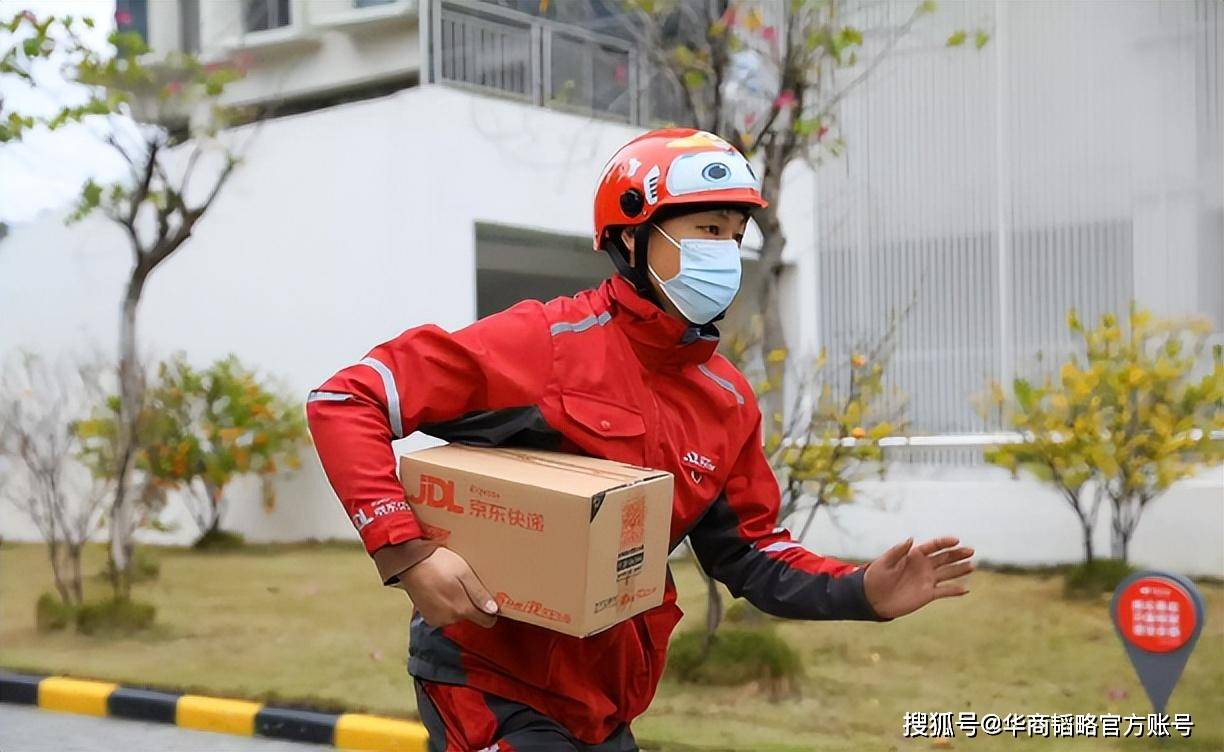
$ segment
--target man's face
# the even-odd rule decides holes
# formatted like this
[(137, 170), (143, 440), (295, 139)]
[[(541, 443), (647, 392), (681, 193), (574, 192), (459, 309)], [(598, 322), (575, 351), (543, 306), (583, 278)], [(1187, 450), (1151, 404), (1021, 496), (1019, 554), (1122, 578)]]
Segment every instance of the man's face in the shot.
[[(747, 222), (747, 215), (741, 211), (730, 209), (716, 209), (676, 216), (662, 222), (657, 225), (678, 242), (688, 239), (734, 240), (738, 243), (742, 241)], [(659, 232), (653, 232), (650, 237), (648, 263), (658, 277), (665, 281), (674, 277), (680, 270), (680, 250)]]
[[(748, 219), (747, 212), (730, 208), (708, 210), (675, 216), (657, 224), (678, 243), (687, 238), (724, 240), (729, 239), (742, 242)], [(656, 230), (650, 233), (648, 261), (650, 267), (659, 279), (666, 281), (676, 276), (680, 269), (680, 249)], [(649, 276), (649, 281), (665, 311), (674, 318), (685, 320), (685, 318), (660, 288), (659, 283), (653, 276)], [(630, 252), (630, 264), (634, 262), (635, 249), (633, 228), (626, 228), (622, 234), (622, 240)]]

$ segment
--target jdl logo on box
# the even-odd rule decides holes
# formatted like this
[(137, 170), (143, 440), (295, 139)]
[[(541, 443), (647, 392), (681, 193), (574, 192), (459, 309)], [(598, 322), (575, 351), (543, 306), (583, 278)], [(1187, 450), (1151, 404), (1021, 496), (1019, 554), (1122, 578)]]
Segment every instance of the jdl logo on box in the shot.
[(448, 480), (425, 474), (421, 474), (419, 488), (416, 494), (409, 497), (409, 501), (414, 504), (425, 504), (431, 507), (443, 509), (454, 514), (465, 514), (464, 508), (455, 502), (455, 484), (453, 480)]

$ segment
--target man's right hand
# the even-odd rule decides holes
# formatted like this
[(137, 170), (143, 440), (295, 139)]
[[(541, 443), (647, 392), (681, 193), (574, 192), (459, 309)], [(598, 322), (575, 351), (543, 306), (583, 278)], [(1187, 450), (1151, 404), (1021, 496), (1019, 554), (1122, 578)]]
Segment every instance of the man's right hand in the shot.
[(427, 623), (435, 627), (443, 627), (464, 619), (486, 628), (492, 627), (496, 622), (497, 604), (465, 560), (458, 554), (444, 547), (439, 547), (426, 558), (400, 574), (396, 586), (406, 591)]

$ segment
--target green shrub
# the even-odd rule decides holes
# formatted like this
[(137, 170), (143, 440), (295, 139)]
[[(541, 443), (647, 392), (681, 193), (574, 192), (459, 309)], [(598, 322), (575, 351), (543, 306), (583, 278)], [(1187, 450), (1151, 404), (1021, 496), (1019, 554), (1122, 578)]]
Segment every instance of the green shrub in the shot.
[(732, 600), (724, 612), (722, 622), (729, 624), (737, 624), (749, 629), (759, 628), (770, 622), (785, 622), (785, 619), (762, 612), (746, 600), (741, 598), (737, 598)]
[(156, 580), (160, 575), (160, 562), (148, 549), (136, 548), (134, 555), (131, 569), (133, 582), (144, 582)]
[(1119, 559), (1097, 559), (1090, 563), (1082, 563), (1068, 568), (1064, 580), (1064, 595), (1069, 598), (1093, 599), (1103, 594), (1112, 593), (1124, 579), (1135, 571), (1126, 561)]
[(131, 634), (149, 628), (154, 621), (156, 610), (153, 605), (130, 600), (105, 599), (101, 601), (86, 603), (77, 612), (77, 630), (86, 635), (107, 634), (122, 635)]
[(38, 631), (44, 632), (63, 630), (76, 619), (76, 609), (70, 604), (64, 602), (55, 594), (45, 591), (36, 602), (36, 627)]
[(193, 545), (194, 549), (202, 551), (228, 551), (240, 548), (245, 544), (244, 536), (239, 533), (218, 529), (212, 529), (201, 536)]
[[(134, 549), (132, 562), (129, 568), (131, 583), (142, 583), (156, 580), (160, 575), (160, 560), (146, 549), (138, 547)], [(108, 559), (104, 569), (92, 576), (97, 582), (111, 582), (113, 563)]]
[(748, 607), (745, 600), (740, 599), (735, 599), (727, 608), (723, 616), (724, 623), (733, 624), (739, 624), (744, 622), (747, 617)]
[(668, 663), (669, 673), (681, 682), (711, 685), (739, 685), (754, 681), (778, 682), (797, 679), (803, 675), (802, 661), (798, 653), (770, 628), (756, 629), (726, 628), (715, 633), (708, 655), (705, 650), (705, 631), (690, 631), (680, 634), (671, 644)]

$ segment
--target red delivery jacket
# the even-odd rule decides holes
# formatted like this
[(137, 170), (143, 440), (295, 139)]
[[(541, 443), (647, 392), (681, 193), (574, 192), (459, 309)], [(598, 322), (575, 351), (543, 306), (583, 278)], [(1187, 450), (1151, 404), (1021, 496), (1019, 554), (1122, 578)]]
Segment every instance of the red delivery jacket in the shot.
[[(390, 441), (418, 430), (448, 441), (487, 446), (510, 445), (560, 450), (669, 471), (675, 476), (670, 548), (688, 537), (703, 569), (763, 611), (786, 618), (888, 621), (875, 614), (864, 596), (864, 568), (808, 551), (775, 525), (780, 505), (779, 486), (763, 451), (760, 412), (749, 383), (733, 365), (715, 352), (719, 334), (713, 325), (691, 326), (666, 314), (617, 275), (590, 290), (544, 302), (529, 299), (450, 334), (435, 325), (417, 326), (372, 349), (363, 360), (336, 373), (308, 396), (308, 422), (324, 470), (386, 583), (433, 550), (406, 503)], [(560, 723), (584, 743), (597, 744), (648, 708), (662, 674), (669, 637), (681, 615), (669, 570), (663, 604), (584, 640), (501, 617), (490, 630), (465, 621), (437, 629), (415, 612), (411, 621), (408, 672), (422, 679), (469, 686), (532, 706)]]

